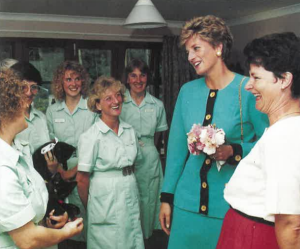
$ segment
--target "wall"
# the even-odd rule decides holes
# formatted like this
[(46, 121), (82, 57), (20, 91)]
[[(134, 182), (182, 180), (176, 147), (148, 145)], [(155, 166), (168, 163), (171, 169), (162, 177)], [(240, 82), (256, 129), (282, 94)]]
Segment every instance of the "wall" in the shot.
[(171, 35), (178, 34), (182, 24), (181, 22), (168, 22), (168, 27), (153, 29), (136, 30), (128, 29), (123, 27), (124, 20), (115, 18), (95, 18), (75, 16), (47, 15), (27, 14), (4, 13), (0, 13), (0, 37), (19, 37), (42, 38), (74, 39), (95, 40), (135, 41), (157, 42), (162, 40), (163, 35)]
[(231, 25), (230, 28), (234, 37), (234, 42), (233, 57), (235, 60), (242, 61), (243, 57), (242, 52), (247, 43), (256, 38), (260, 37), (264, 35), (279, 32), (293, 31), (296, 35), (300, 36), (300, 30), (299, 26), (300, 22), (300, 13), (296, 13), (292, 14), (264, 20), (238, 25)]

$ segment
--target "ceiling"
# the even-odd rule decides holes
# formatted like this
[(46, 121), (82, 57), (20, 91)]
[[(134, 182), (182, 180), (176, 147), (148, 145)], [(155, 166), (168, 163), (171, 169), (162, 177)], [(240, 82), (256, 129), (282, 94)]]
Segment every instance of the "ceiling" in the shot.
[[(167, 21), (184, 21), (196, 16), (211, 14), (221, 17), (228, 21), (240, 18), (247, 16), (282, 8), (293, 5), (299, 5), (299, 0), (151, 0)], [(0, 12), (41, 14), (58, 15), (82, 16), (89, 17), (122, 18), (122, 19), (126, 18), (137, 1), (138, 0), (0, 0)]]

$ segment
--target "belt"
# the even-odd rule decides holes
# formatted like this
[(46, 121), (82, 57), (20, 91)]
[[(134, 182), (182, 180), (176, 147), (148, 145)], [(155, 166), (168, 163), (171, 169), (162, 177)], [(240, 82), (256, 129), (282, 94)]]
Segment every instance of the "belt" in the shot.
[(127, 166), (123, 168), (119, 169), (115, 169), (106, 171), (96, 171), (92, 173), (97, 177), (113, 177), (128, 176), (134, 173), (134, 165), (130, 166)]
[(259, 223), (266, 224), (264, 225), (274, 226), (275, 224), (274, 222), (268, 221), (262, 218), (248, 215), (242, 212), (231, 207), (231, 209), (232, 209), (239, 214), (244, 217), (251, 220), (256, 222)]
[(141, 147), (148, 146), (154, 146), (154, 137), (149, 137), (143, 136), (139, 138), (138, 139), (139, 144)]
[(125, 176), (130, 175), (134, 173), (134, 166), (129, 166), (122, 168), (122, 172), (123, 176)]

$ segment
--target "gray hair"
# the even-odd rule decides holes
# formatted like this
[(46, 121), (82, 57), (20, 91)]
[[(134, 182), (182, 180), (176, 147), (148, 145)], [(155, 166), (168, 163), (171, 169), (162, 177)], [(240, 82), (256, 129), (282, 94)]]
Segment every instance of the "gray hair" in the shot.
[(7, 58), (0, 61), (0, 69), (3, 70), (10, 68), (12, 66), (18, 62), (19, 61), (11, 58)]

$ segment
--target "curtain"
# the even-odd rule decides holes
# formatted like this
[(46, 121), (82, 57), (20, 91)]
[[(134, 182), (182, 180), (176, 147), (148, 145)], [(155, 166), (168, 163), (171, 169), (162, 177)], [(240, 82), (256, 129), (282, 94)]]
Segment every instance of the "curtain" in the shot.
[(194, 70), (188, 61), (187, 56), (185, 49), (180, 47), (179, 43), (180, 39), (179, 36), (164, 36), (163, 40), (162, 61), (162, 79), (163, 95), (163, 99), (166, 109), (168, 125), (169, 123), (170, 125), (172, 117), (178, 94), (182, 85), (187, 82), (197, 78), (198, 77)]
[[(164, 36), (163, 40), (162, 59), (162, 75), (163, 99), (166, 111), (167, 121), (170, 126), (174, 109), (176, 102), (178, 94), (182, 85), (191, 80), (198, 78), (197, 74), (188, 61), (187, 55), (184, 48), (181, 48), (179, 44), (180, 38), (179, 36)], [(164, 141), (167, 142), (168, 140), (168, 132), (164, 137)], [(167, 148), (166, 142), (164, 148)]]

